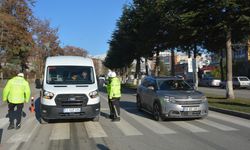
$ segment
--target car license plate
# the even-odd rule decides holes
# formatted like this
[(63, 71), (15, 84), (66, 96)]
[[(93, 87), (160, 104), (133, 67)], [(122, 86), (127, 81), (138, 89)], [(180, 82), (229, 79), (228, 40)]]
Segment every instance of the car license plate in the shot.
[(185, 107), (184, 106), (183, 111), (197, 111), (198, 109), (198, 107)]
[(81, 108), (64, 108), (63, 111), (64, 113), (68, 113), (79, 112), (81, 111)]

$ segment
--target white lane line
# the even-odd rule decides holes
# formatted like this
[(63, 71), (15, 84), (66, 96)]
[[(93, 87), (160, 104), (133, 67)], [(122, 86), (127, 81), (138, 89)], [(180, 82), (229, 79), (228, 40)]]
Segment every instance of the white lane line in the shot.
[(36, 121), (34, 116), (31, 117), (26, 121), (25, 122), (21, 127), (22, 128), (18, 130), (21, 132), (18, 132), (12, 136), (7, 140), (7, 143), (18, 143), (25, 142), (29, 141), (29, 140), (39, 125), (40, 124)]
[(133, 114), (126, 112), (129, 116), (133, 118), (142, 125), (149, 129), (155, 133), (160, 134), (174, 134), (177, 133), (173, 130), (153, 120), (140, 116), (140, 114)]
[(55, 124), (53, 127), (52, 132), (50, 136), (50, 140), (63, 140), (70, 139), (70, 128), (69, 123), (62, 123), (58, 124)]
[(9, 149), (10, 150), (17, 150), (18, 146), (22, 143), (20, 142), (15, 142), (17, 143), (13, 143)]
[(238, 129), (233, 128), (219, 123), (209, 120), (205, 119), (207, 120), (195, 120), (206, 125), (211, 126), (218, 129), (225, 131), (237, 131)]
[(84, 123), (85, 125), (86, 130), (89, 137), (90, 138), (96, 138), (103, 137), (107, 137), (107, 135), (101, 126), (99, 122), (94, 122), (88, 121), (90, 122), (86, 122)]
[(186, 122), (182, 121), (178, 121), (176, 122), (171, 122), (175, 124), (176, 124), (176, 125), (188, 130), (194, 133), (203, 132), (209, 132), (206, 130), (201, 128)]
[(143, 135), (142, 133), (135, 128), (125, 120), (122, 118), (121, 118), (120, 122), (114, 122), (115, 125), (123, 132), (125, 136), (130, 136), (139, 135)]
[(208, 117), (216, 118), (217, 119), (232, 123), (238, 125), (248, 128), (250, 128), (250, 121), (245, 119), (235, 117), (226, 115), (220, 113), (212, 112), (210, 110)]
[(7, 123), (8, 125), (9, 119), (7, 118), (1, 118), (0, 121), (0, 128), (3, 128)]

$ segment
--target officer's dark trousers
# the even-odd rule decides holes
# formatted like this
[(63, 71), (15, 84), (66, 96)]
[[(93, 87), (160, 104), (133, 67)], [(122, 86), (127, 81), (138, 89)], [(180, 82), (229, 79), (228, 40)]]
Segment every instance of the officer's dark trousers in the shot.
[[(15, 117), (17, 119), (16, 124), (20, 124), (21, 123), (22, 109), (24, 104), (23, 103), (21, 104), (15, 104), (9, 103), (8, 106), (9, 110), (8, 111), (9, 117), (9, 121), (11, 125), (14, 125), (14, 121)], [(16, 113), (14, 113), (14, 110), (16, 106), (17, 108)]]
[(119, 104), (120, 98), (113, 98), (111, 101), (112, 106), (111, 109), (111, 114), (114, 114), (114, 118), (120, 117), (120, 105)]
[(114, 113), (112, 103), (110, 99), (108, 97), (108, 101), (110, 112), (110, 117), (111, 119), (114, 118)]

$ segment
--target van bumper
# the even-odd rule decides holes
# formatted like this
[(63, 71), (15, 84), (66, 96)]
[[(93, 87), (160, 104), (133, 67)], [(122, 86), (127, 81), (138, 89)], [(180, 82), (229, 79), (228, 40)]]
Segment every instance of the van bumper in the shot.
[(50, 106), (41, 104), (40, 106), (40, 110), (41, 116), (43, 119), (51, 120), (49, 119), (92, 119), (99, 115), (100, 113), (100, 103), (99, 103), (92, 105), (88, 105), (84, 107), (77, 107), (80, 108), (80, 112), (75, 112), (65, 113), (64, 110), (67, 107)]

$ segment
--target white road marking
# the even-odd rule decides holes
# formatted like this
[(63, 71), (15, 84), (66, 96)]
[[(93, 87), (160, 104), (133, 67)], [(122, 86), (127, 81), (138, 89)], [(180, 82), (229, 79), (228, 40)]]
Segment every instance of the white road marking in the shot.
[(55, 124), (52, 130), (51, 137), (50, 135), (50, 140), (61, 140), (70, 139), (70, 128), (69, 123), (62, 123), (58, 124)]
[(26, 121), (25, 122), (21, 127), (22, 128), (16, 131), (21, 131), (19, 132), (18, 132), (12, 136), (7, 140), (7, 143), (18, 143), (25, 142), (29, 141), (29, 140), (39, 125), (39, 124), (36, 120), (35, 122), (35, 117), (33, 116), (31, 117)]
[(250, 121), (248, 120), (236, 117), (222, 114), (221, 113), (213, 112), (210, 111), (208, 117), (216, 118), (217, 119), (232, 123), (238, 125), (248, 128), (250, 128)]
[(186, 122), (182, 121), (179, 121), (175, 122), (171, 122), (181, 127), (190, 131), (194, 133), (203, 132), (209, 132), (206, 130), (201, 128)]
[(90, 138), (96, 138), (103, 137), (107, 137), (107, 135), (101, 126), (99, 122), (94, 122), (88, 121), (90, 122), (86, 122), (84, 123), (85, 125), (86, 130), (89, 137)]
[(207, 120), (196, 120), (199, 122), (205, 124), (209, 126), (211, 126), (218, 129), (225, 131), (237, 131), (238, 129), (233, 128), (219, 123), (212, 121), (205, 119)]
[(120, 122), (114, 122), (114, 124), (125, 134), (123, 135), (130, 136), (139, 135), (143, 135), (142, 133), (135, 128), (125, 120), (122, 118), (121, 118)]
[(20, 142), (15, 142), (17, 143), (13, 143), (9, 149), (10, 150), (17, 150), (18, 146), (22, 143)]
[(133, 118), (142, 125), (149, 129), (155, 133), (160, 134), (174, 134), (177, 133), (173, 130), (153, 120), (146, 118), (142, 116), (139, 115), (141, 114), (133, 114), (126, 112), (127, 114)]
[(0, 128), (3, 128), (7, 123), (8, 125), (9, 119), (7, 118), (1, 118), (0, 121)]

